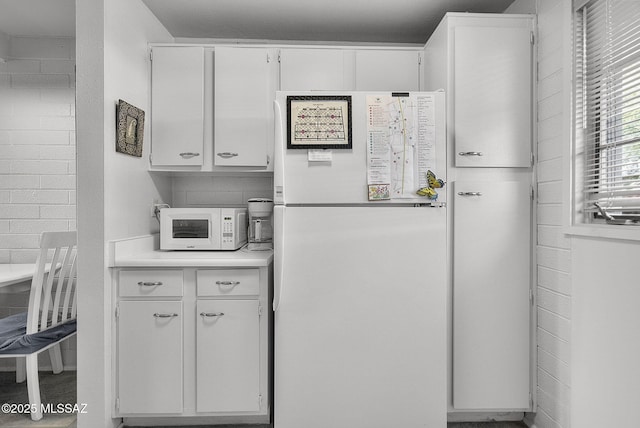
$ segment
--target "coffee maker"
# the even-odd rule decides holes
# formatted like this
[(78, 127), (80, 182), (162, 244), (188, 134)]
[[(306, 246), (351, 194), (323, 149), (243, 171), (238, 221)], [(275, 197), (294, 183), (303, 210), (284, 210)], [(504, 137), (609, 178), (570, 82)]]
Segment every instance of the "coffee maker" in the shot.
[(273, 208), (273, 200), (264, 198), (253, 198), (248, 200), (248, 214), (249, 218), (248, 237), (248, 244), (247, 249), (253, 251), (269, 250), (273, 248), (273, 226), (272, 222)]

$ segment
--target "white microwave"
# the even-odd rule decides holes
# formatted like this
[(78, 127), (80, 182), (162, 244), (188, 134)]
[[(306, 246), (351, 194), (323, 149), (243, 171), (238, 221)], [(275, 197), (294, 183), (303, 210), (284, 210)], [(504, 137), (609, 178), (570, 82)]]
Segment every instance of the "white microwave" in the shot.
[(247, 208), (162, 208), (160, 212), (160, 250), (235, 250), (247, 243)]

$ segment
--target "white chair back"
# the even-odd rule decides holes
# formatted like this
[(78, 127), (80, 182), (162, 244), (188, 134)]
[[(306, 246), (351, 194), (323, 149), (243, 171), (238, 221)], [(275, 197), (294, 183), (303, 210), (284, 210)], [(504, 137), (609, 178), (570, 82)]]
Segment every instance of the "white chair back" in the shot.
[(45, 232), (41, 234), (40, 251), (36, 264), (36, 269), (32, 282), (30, 294), (27, 321), (27, 334), (32, 334), (76, 318), (77, 272), (76, 256), (77, 232)]

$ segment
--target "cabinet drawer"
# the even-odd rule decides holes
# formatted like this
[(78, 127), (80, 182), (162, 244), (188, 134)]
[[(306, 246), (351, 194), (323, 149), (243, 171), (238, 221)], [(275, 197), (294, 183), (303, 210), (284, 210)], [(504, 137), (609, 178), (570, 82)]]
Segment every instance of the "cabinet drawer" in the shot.
[(183, 270), (127, 270), (119, 272), (119, 296), (124, 297), (181, 297), (183, 294)]
[(259, 269), (220, 269), (218, 270), (199, 270), (197, 273), (197, 296), (254, 295), (259, 295)]

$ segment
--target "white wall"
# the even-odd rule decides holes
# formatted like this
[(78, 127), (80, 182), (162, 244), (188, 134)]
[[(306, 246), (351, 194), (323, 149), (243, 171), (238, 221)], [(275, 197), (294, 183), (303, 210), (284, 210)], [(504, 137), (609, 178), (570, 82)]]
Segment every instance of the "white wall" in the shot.
[[(105, 2), (105, 85), (104, 89), (105, 127), (105, 221), (105, 239), (110, 240), (146, 234), (158, 230), (158, 221), (150, 216), (150, 208), (153, 200), (169, 200), (171, 196), (171, 181), (169, 177), (158, 175), (152, 175), (148, 172), (150, 147), (150, 62), (148, 42), (172, 42), (173, 38), (141, 1), (137, 0), (133, 1), (120, 0)], [(125, 155), (115, 151), (116, 119), (116, 106), (119, 98), (145, 111), (146, 115), (142, 158)]]
[[(6, 63), (0, 62), (0, 263), (24, 263), (35, 262), (38, 252), (40, 233), (44, 231), (64, 231), (76, 229), (75, 122), (75, 38), (7, 37)], [(28, 304), (28, 291), (22, 293), (0, 294), (0, 317), (26, 311)], [(63, 361), (66, 369), (76, 368), (76, 340), (73, 338), (62, 345)], [(14, 370), (15, 359), (1, 359), (0, 370)], [(50, 361), (47, 354), (41, 354), (40, 369), (50, 369)]]
[[(537, 0), (537, 8), (539, 28), (538, 37), (538, 238), (537, 242), (538, 274), (537, 308), (538, 312), (538, 379), (537, 392), (538, 412), (526, 418), (538, 428), (590, 428), (636, 426), (638, 422), (633, 410), (640, 400), (640, 366), (637, 362), (640, 351), (640, 343), (637, 339), (640, 316), (637, 306), (640, 296), (639, 277), (640, 243), (636, 241), (611, 240), (569, 236), (565, 234), (569, 219), (569, 175), (571, 135), (571, 40), (572, 23), (571, 2), (560, 0)], [(517, 0), (510, 10), (517, 13), (519, 7), (529, 7), (532, 2)]]
[(638, 363), (640, 354), (640, 311), (637, 306), (640, 300), (640, 241), (619, 241), (574, 237), (572, 241), (573, 293), (572, 338), (572, 404), (571, 415), (573, 426), (577, 428), (625, 427), (639, 426), (638, 417), (634, 410), (640, 401), (640, 367)]
[(8, 61), (0, 64), (0, 263), (21, 263), (34, 262), (38, 254), (39, 234), (44, 231), (60, 231), (75, 230), (75, 189), (76, 185), (75, 170), (75, 40), (71, 38), (49, 38), (15, 37), (10, 40), (11, 49)]
[(248, 198), (273, 198), (273, 192), (272, 177), (222, 176), (203, 176), (199, 177), (177, 177), (173, 179), (172, 206), (177, 207), (222, 206), (246, 206)]
[(10, 57), (9, 36), (5, 33), (0, 31), (0, 63), (4, 62), (5, 61)]
[[(171, 42), (172, 38), (140, 0), (85, 0), (76, 5), (77, 69), (78, 194), (79, 282), (85, 286), (79, 289), (78, 315), (80, 319), (78, 341), (78, 402), (87, 403), (90, 411), (78, 416), (78, 428), (115, 426), (118, 422), (111, 419), (112, 408), (111, 307), (111, 277), (107, 267), (106, 244), (109, 240), (147, 234), (153, 231), (155, 226), (148, 214), (151, 198), (170, 198), (170, 182), (168, 178), (153, 178), (147, 173), (149, 142), (145, 140), (143, 158), (134, 158), (115, 152), (115, 105), (120, 98), (144, 110), (149, 111), (149, 67), (148, 42)], [(147, 120), (144, 133), (149, 136)]]
[(535, 14), (537, 10), (536, 7), (536, 0), (516, 0), (502, 13), (509, 14)]
[(570, 415), (570, 402), (571, 379), (570, 371), (571, 351), (571, 314), (572, 296), (570, 240), (564, 233), (567, 200), (564, 190), (568, 187), (563, 170), (564, 158), (570, 139), (571, 113), (570, 109), (571, 83), (570, 79), (571, 37), (570, 3), (562, 0), (539, 0), (538, 5), (538, 71), (537, 108), (538, 122), (537, 179), (538, 183), (537, 284), (537, 314), (538, 318), (537, 339), (538, 344), (537, 397), (538, 410), (534, 420), (538, 428), (566, 428), (571, 426)]
[(571, 318), (572, 297), (570, 240), (564, 233), (564, 214), (567, 209), (564, 190), (567, 186), (563, 169), (566, 148), (570, 141), (570, 69), (571, 41), (570, 2), (559, 0), (517, 0), (504, 12), (509, 13), (537, 13), (538, 25), (537, 128), (537, 241), (536, 245), (537, 261), (537, 376), (536, 399), (538, 408), (536, 415), (528, 415), (527, 420), (538, 428), (570, 428), (570, 402), (571, 382), (570, 368), (571, 352)]
[(570, 241), (563, 230), (568, 202), (564, 190), (568, 187), (563, 170), (566, 148), (570, 141), (571, 112), (570, 108), (571, 86), (570, 76), (571, 38), (570, 2), (559, 0), (540, 0), (538, 4), (538, 155), (537, 169), (538, 183), (538, 237), (537, 241), (538, 277), (537, 307), (538, 323), (537, 335), (538, 345), (538, 383), (537, 394), (538, 410), (535, 420), (539, 428), (570, 427), (570, 400), (571, 378), (570, 372), (571, 350), (571, 316), (572, 294)]

